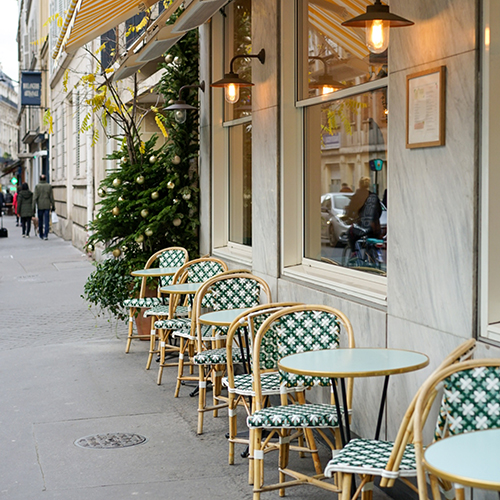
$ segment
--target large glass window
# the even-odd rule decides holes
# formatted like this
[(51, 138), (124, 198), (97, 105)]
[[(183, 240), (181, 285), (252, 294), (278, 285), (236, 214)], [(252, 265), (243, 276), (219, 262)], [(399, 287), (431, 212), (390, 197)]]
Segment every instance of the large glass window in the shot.
[(304, 256), (307, 258), (372, 272), (384, 274), (386, 269), (387, 197), (387, 159), (386, 155), (387, 125), (386, 89), (379, 89), (349, 97), (306, 107), (304, 115), (305, 147), (304, 191), (305, 204), (304, 221)]
[(387, 76), (387, 51), (381, 54), (373, 54), (366, 48), (364, 29), (342, 27), (341, 22), (365, 12), (367, 5), (372, 4), (370, 0), (343, 1), (339, 0), (299, 0), (299, 37), (300, 41), (299, 56), (298, 96), (300, 100), (330, 93)]

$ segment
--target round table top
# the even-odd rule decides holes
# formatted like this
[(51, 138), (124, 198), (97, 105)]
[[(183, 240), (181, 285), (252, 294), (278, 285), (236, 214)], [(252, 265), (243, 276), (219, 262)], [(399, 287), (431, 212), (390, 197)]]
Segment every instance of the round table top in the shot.
[(440, 477), (462, 485), (467, 486), (500, 491), (500, 429), (493, 429), (465, 433), (449, 437), (438, 441), (432, 444), (425, 450), (424, 457), (426, 468)]
[(158, 268), (151, 268), (139, 270), (132, 271), (130, 275), (137, 277), (153, 277), (170, 276), (175, 274), (180, 268), (180, 266), (176, 267)]
[(160, 288), (160, 292), (163, 293), (190, 294), (195, 294), (198, 290), (201, 287), (202, 283), (182, 283), (180, 284), (175, 284), (166, 286)]
[(416, 352), (396, 349), (374, 348), (341, 348), (302, 352), (283, 357), (278, 363), (279, 368), (288, 372), (303, 375), (334, 378), (353, 377), (367, 377), (388, 375), (415, 371), (428, 365), (429, 359), (426, 355)]
[(232, 309), (217, 311), (210, 312), (204, 314), (199, 317), (199, 322), (203, 324), (218, 326), (228, 326), (241, 314), (248, 310), (248, 308), (240, 308), (238, 309)]

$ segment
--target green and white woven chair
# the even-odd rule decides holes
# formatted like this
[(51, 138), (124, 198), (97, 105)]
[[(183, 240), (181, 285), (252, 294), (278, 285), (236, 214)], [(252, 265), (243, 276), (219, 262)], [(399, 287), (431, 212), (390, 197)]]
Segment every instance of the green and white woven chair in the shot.
[[(265, 407), (264, 392), (261, 381), (261, 366), (260, 359), (263, 339), (268, 329), (273, 328), (277, 331), (277, 345), (279, 358), (299, 352), (306, 351), (338, 348), (343, 337), (343, 345), (349, 348), (355, 347), (354, 337), (351, 323), (343, 313), (331, 307), (320, 305), (300, 305), (281, 310), (269, 317), (260, 328), (257, 334), (253, 351), (253, 367), (255, 399), (255, 412), (247, 418), (247, 424), (251, 432), (254, 465), (253, 500), (259, 500), (261, 492), (279, 489), (282, 496), (286, 487), (302, 484), (312, 484), (337, 493), (340, 489), (335, 485), (324, 482), (323, 472), (312, 431), (316, 429), (333, 450), (339, 446), (338, 427), (336, 405), (332, 395), (331, 404), (314, 404), (306, 403), (304, 390), (315, 386), (331, 387), (331, 379), (296, 375), (279, 370), (281, 387), (281, 406)], [(301, 451), (311, 453), (316, 472), (314, 477), (287, 468), (290, 437), (295, 430), (303, 430), (307, 444)], [(264, 451), (267, 443), (262, 437), (262, 430), (278, 431), (280, 436), (279, 471), (279, 483), (264, 486)], [(351, 411), (353, 380), (348, 378), (347, 391), (348, 408), (340, 411)], [(297, 395), (298, 404), (288, 404), (287, 392), (292, 389), (298, 390)], [(286, 476), (293, 476), (293, 481), (285, 481)], [(331, 430), (333, 436), (327, 435), (326, 430)]]
[[(253, 341), (258, 330), (265, 320), (274, 313), (286, 307), (298, 305), (295, 301), (260, 305), (252, 308), (247, 312), (241, 314), (229, 327), (226, 342), (227, 376), (222, 379), (222, 384), (228, 389), (229, 437), (229, 465), (234, 464), (235, 443), (250, 445), (249, 439), (237, 436), (237, 406), (243, 406), (249, 416), (252, 412), (251, 402), (255, 396), (253, 387), (252, 361), (251, 356)], [(278, 352), (275, 332), (272, 328), (267, 331), (267, 335), (262, 339), (260, 356), (261, 362), (261, 372), (263, 392), (263, 396), (280, 395), (280, 379), (277, 367)], [(235, 360), (239, 357), (245, 373), (235, 374)], [(253, 483), (253, 474), (250, 474), (249, 480)], [(244, 334), (246, 329), (247, 335)]]
[[(422, 387), (416, 402), (414, 424), (414, 438), (417, 469), (419, 500), (428, 500), (425, 464), (423, 460), (424, 445), (423, 440), (423, 430), (426, 414), (433, 395), (439, 388), (443, 386), (443, 393), (433, 440), (438, 440), (459, 434), (481, 430), (500, 428), (500, 358), (471, 360), (455, 364), (439, 371), (429, 378)], [(441, 498), (440, 485), (441, 480), (432, 474), (429, 474), (430, 482), (433, 498), (437, 500)], [(464, 487), (455, 483), (456, 499), (461, 500), (465, 498)], [(451, 494), (446, 497), (451, 498)]]
[[(213, 411), (216, 417), (220, 408), (227, 407), (228, 403), (221, 401), (222, 376), (226, 366), (227, 356), (225, 341), (227, 334), (228, 326), (207, 327), (196, 320), (196, 354), (193, 360), (199, 369), (198, 434), (203, 434), (204, 412)], [(197, 319), (201, 316), (205, 301), (209, 300), (210, 308), (214, 311), (219, 311), (255, 307), (262, 302), (267, 303), (271, 302), (271, 291), (265, 280), (250, 273), (230, 273), (217, 276), (205, 283), (196, 294), (194, 305), (194, 312)], [(208, 379), (212, 382), (213, 406), (207, 408), (206, 401), (206, 387)], [(240, 360), (238, 351), (235, 351), (235, 363)]]
[[(167, 354), (178, 353), (180, 357), (184, 358), (185, 348), (183, 341), (179, 347), (169, 343), (171, 333), (176, 330), (184, 330), (191, 325), (191, 310), (190, 301), (182, 303), (182, 295), (170, 294), (168, 301), (168, 306), (162, 305), (155, 306), (146, 311), (145, 315), (152, 318), (150, 357), (156, 352), (160, 352), (159, 369), (157, 383), (161, 384), (163, 368), (167, 366), (175, 366), (179, 363), (169, 363), (165, 361)], [(227, 271), (227, 266), (222, 260), (211, 257), (203, 257), (188, 262), (181, 267), (173, 277), (172, 284), (191, 283), (202, 283), (219, 274)], [(156, 341), (157, 337), (159, 342), (159, 349), (156, 348)], [(161, 317), (166, 317), (162, 322)], [(159, 334), (155, 335), (158, 328)]]
[[(362, 500), (371, 500), (373, 492), (373, 481), (376, 476), (381, 478), (380, 485), (384, 487), (392, 487), (398, 478), (405, 482), (410, 488), (416, 491), (414, 484), (407, 479), (411, 477), (416, 478), (417, 472), (413, 439), (413, 419), (416, 401), (420, 391), (418, 391), (409, 406), (404, 416), (397, 434), (395, 441), (389, 441), (370, 439), (353, 439), (343, 448), (335, 452), (332, 459), (326, 467), (324, 472), (325, 476), (330, 477), (337, 473), (342, 473), (343, 480), (342, 493), (342, 500), (355, 499), (361, 494)], [(452, 364), (470, 358), (474, 350), (476, 340), (470, 339), (457, 347), (443, 360), (434, 372), (435, 373)], [(355, 473), (361, 476), (361, 483), (352, 497), (351, 490), (352, 477)]]
[[(165, 300), (159, 295), (159, 287), (166, 286), (172, 282), (172, 276), (164, 276), (159, 278), (158, 282), (157, 297), (147, 297), (147, 277), (141, 278), (141, 286), (139, 296), (125, 300), (123, 304), (124, 308), (129, 308), (129, 324), (126, 348), (126, 353), (128, 353), (133, 339), (150, 340), (150, 336), (138, 335), (133, 335), (133, 326), (134, 318), (137, 309), (142, 309), (160, 305), (166, 304)], [(171, 247), (159, 251), (152, 255), (145, 264), (145, 269), (150, 269), (157, 260), (160, 268), (175, 267), (181, 267), (188, 259), (188, 254), (187, 250), (181, 247)]]

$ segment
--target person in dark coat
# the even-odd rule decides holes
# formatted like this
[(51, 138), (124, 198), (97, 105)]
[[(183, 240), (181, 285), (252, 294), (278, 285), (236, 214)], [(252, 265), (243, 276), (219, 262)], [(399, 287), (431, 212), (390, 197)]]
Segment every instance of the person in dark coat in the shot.
[(23, 237), (30, 237), (31, 221), (33, 215), (34, 217), (33, 200), (33, 193), (29, 189), (28, 183), (23, 183), (17, 199), (17, 212), (21, 218), (22, 234)]
[(46, 240), (48, 239), (50, 210), (55, 211), (55, 206), (52, 187), (47, 181), (46, 176), (42, 174), (38, 183), (35, 188), (33, 199), (33, 211), (38, 206), (38, 226), (40, 238)]

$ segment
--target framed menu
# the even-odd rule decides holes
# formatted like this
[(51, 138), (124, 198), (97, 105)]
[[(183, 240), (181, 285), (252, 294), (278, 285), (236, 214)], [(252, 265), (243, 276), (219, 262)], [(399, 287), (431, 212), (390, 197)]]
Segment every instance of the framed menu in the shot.
[(445, 65), (437, 68), (416, 73), (407, 76), (407, 97), (406, 101), (407, 109), (406, 148), (418, 148), (438, 146), (444, 146), (445, 140)]

